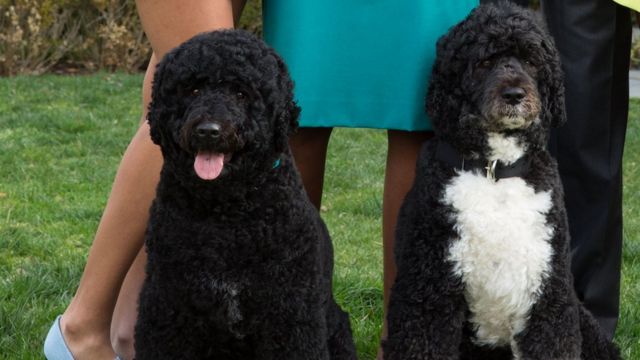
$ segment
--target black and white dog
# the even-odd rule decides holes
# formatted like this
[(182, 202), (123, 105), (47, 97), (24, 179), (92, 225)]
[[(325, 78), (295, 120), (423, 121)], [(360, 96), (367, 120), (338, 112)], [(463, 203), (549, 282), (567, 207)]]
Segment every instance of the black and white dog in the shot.
[(565, 122), (562, 76), (558, 56), (552, 41), (533, 14), (518, 7), (505, 4), (480, 6), (439, 41), (427, 101), (428, 112), (434, 123), (436, 138), (424, 146), (418, 162), (415, 184), (405, 200), (398, 220), (396, 244), (397, 279), (392, 291), (388, 314), (389, 334), (383, 349), (387, 360), (444, 359), (587, 359), (598, 360), (619, 358), (617, 350), (601, 333), (597, 323), (579, 302), (573, 290), (570, 268), (568, 227), (563, 201), (563, 192), (555, 162), (546, 149), (549, 129)]

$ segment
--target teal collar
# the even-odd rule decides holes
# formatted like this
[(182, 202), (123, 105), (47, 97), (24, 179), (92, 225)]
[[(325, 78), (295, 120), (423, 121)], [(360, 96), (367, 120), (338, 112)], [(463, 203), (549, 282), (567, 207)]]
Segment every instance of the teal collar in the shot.
[(281, 159), (279, 158), (275, 160), (273, 165), (272, 168), (273, 169), (274, 169), (278, 168), (281, 164)]

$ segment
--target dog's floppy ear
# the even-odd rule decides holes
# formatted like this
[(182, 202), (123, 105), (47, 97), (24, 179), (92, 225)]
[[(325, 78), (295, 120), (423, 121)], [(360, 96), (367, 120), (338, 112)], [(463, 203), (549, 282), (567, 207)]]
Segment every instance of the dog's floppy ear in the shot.
[(173, 75), (172, 63), (173, 53), (168, 53), (156, 67), (152, 85), (152, 99), (150, 105), (149, 103), (147, 118), (150, 128), (150, 133), (152, 141), (158, 145), (162, 145), (163, 141), (162, 124), (163, 120), (170, 112), (166, 110), (167, 102), (161, 100), (164, 95), (167, 86), (171, 86), (175, 84), (165, 84)]
[(285, 64), (281, 58), (276, 55), (278, 66), (277, 86), (282, 95), (282, 98), (279, 105), (275, 107), (274, 136), (275, 148), (278, 153), (284, 152), (288, 146), (289, 136), (293, 134), (298, 128), (298, 120), (300, 113), (300, 108), (296, 103), (293, 97), (293, 82), (290, 77)]
[[(150, 127), (150, 133), (152, 141), (157, 145), (161, 145), (162, 141), (161, 131), (159, 130), (162, 110), (159, 107), (161, 106), (158, 101), (157, 96), (152, 96), (152, 100), (148, 107), (147, 120)], [(156, 73), (154, 77), (152, 89), (152, 94), (157, 94), (160, 82), (158, 74), (158, 69), (156, 69)]]
[(168, 145), (171, 141), (170, 127), (176, 115), (177, 111), (176, 107), (177, 89), (185, 71), (179, 60), (185, 53), (186, 45), (183, 44), (167, 53), (160, 61), (156, 67), (152, 85), (152, 98), (148, 110), (147, 118), (150, 128), (150, 133), (152, 141), (159, 146)]
[(544, 33), (540, 46), (543, 62), (541, 72), (539, 75), (539, 81), (538, 88), (542, 102), (542, 121), (554, 127), (560, 127), (566, 120), (566, 116), (564, 94), (564, 77), (558, 53), (552, 39)]
[(300, 112), (300, 108), (292, 99), (284, 106), (284, 110), (279, 113), (275, 122), (274, 137), (276, 152), (280, 153), (285, 151), (287, 149), (289, 137), (298, 129), (298, 119)]
[(433, 123), (436, 132), (440, 135), (446, 134), (452, 131), (451, 127), (455, 125), (453, 120), (458, 118), (455, 104), (459, 104), (452, 92), (449, 88), (451, 83), (446, 81), (442, 75), (434, 72), (430, 80), (426, 101), (426, 107), (427, 113)]
[(436, 46), (436, 59), (433, 66), (425, 104), (427, 113), (433, 123), (434, 129), (439, 136), (450, 134), (456, 131), (457, 123), (461, 110), (460, 105), (464, 103), (464, 98), (461, 89), (457, 86), (465, 70), (464, 61), (455, 55), (465, 46), (466, 40), (460, 40), (465, 30), (462, 28), (463, 24), (459, 24), (439, 39)]

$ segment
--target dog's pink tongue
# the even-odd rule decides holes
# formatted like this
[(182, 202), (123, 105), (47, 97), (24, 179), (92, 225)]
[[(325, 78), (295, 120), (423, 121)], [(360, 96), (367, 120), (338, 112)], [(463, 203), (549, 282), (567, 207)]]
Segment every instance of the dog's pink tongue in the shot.
[(194, 164), (194, 168), (196, 173), (201, 179), (206, 180), (213, 180), (217, 178), (220, 174), (223, 168), (224, 162), (224, 154), (222, 154), (204, 151), (200, 151), (196, 156)]

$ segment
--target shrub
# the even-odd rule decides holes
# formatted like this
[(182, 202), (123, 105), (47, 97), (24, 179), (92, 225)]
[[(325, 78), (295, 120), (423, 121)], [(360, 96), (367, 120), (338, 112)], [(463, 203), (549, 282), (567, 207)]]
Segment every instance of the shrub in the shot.
[(19, 0), (0, 2), (0, 75), (11, 75), (21, 73), (42, 73), (60, 61), (71, 48), (79, 44), (80, 22), (73, 15), (73, 10), (65, 6), (64, 1), (54, 2), (50, 0)]
[[(145, 36), (133, 1), (121, 0), (0, 0), (0, 76), (20, 74), (39, 74), (56, 68), (66, 72), (75, 71), (94, 71), (100, 69), (134, 72), (144, 68), (150, 56), (150, 46)], [(248, 1), (240, 26), (256, 33), (261, 33), (261, 0)]]
[(258, 35), (262, 36), (262, 0), (249, 0), (246, 5), (243, 11), (238, 27), (252, 32)]
[(133, 2), (123, 0), (0, 0), (0, 75), (29, 74), (39, 74), (61, 64), (70, 65), (90, 70), (105, 68), (112, 70), (136, 70), (149, 56), (149, 49), (137, 16)]
[(640, 67), (640, 38), (637, 38), (633, 40), (631, 47), (631, 51), (630, 64), (631, 68), (635, 68), (636, 69)]
[(76, 55), (88, 68), (95, 69), (119, 70), (132, 71), (140, 70), (147, 62), (151, 54), (150, 46), (145, 36), (133, 1), (94, 1), (98, 12), (96, 20), (97, 30), (87, 38), (84, 49), (88, 51), (83, 60), (81, 55)]

